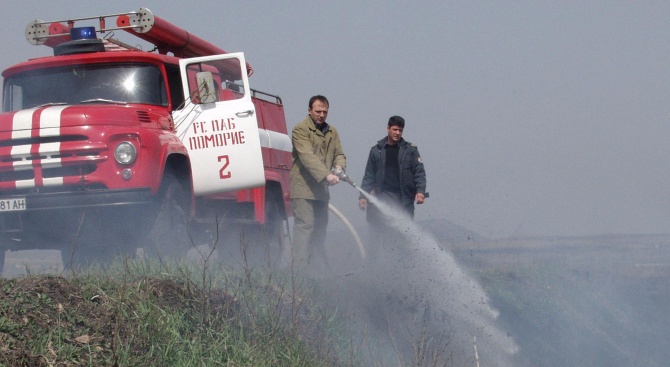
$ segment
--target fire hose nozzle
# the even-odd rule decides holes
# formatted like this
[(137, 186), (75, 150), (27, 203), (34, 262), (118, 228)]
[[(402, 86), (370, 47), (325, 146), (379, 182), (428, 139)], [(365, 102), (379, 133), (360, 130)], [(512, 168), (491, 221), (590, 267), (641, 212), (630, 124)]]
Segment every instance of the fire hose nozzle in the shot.
[(331, 170), (332, 173), (336, 175), (339, 179), (350, 184), (351, 185), (355, 187), (357, 187), (357, 186), (346, 174), (344, 170), (340, 167), (333, 167)]

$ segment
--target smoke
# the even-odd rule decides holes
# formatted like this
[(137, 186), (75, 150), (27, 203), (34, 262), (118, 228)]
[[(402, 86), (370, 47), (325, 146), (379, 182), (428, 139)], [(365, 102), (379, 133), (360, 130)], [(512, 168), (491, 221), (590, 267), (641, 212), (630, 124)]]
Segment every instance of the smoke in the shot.
[(458, 365), (472, 362), (478, 353), (482, 366), (511, 366), (510, 360), (517, 350), (517, 345), (507, 334), (496, 326), (498, 312), (490, 306), (488, 296), (475, 279), (459, 264), (451, 253), (441, 248), (437, 240), (418, 226), (405, 214), (380, 202), (373, 197), (368, 198), (386, 215), (388, 226), (394, 229), (395, 245), (387, 246), (380, 252), (358, 262), (359, 269), (346, 270), (346, 264), (352, 264), (352, 259), (342, 255), (344, 248), (353, 248), (342, 244), (332, 247), (333, 256), (345, 265), (338, 268), (346, 271), (331, 278), (322, 279), (321, 283), (334, 304), (348, 315), (354, 325), (363, 331), (362, 344), (371, 348), (369, 355), (372, 362), (382, 360), (381, 365), (389, 365), (394, 360), (413, 365), (431, 358)]
[[(350, 235), (329, 236), (328, 255), (336, 270), (334, 274), (319, 273), (316, 277), (326, 300), (338, 309), (340, 315), (349, 321), (349, 329), (360, 351), (369, 361), (368, 365), (418, 365), (427, 359), (440, 360), (451, 365), (474, 365), (475, 344), (482, 366), (508, 366), (517, 348), (515, 342), (496, 326), (497, 311), (491, 308), (487, 294), (473, 277), (460, 265), (449, 251), (444, 250), (433, 236), (423, 230), (404, 214), (370, 198), (388, 217), (388, 223), (395, 231), (396, 245), (363, 260), (354, 241), (346, 242)], [(267, 246), (233, 246), (228, 243), (217, 248), (224, 263), (240, 266), (261, 266), (268, 263)], [(260, 244), (267, 241), (243, 235), (243, 227), (237, 224), (222, 230), (226, 240), (232, 243)], [(239, 256), (242, 250), (246, 256)]]

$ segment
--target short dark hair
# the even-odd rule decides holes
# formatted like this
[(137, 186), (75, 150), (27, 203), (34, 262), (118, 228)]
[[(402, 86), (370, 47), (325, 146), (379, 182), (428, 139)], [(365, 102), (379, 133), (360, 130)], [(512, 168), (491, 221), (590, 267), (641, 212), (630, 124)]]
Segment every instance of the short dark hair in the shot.
[(405, 125), (405, 121), (402, 117), (398, 116), (392, 116), (391, 118), (390, 116), (388, 123), (388, 127), (397, 126), (404, 129)]
[(321, 95), (316, 95), (310, 98), (308, 107), (311, 111), (314, 101), (318, 101), (317, 100), (329, 106), (329, 104), (328, 100), (325, 96)]

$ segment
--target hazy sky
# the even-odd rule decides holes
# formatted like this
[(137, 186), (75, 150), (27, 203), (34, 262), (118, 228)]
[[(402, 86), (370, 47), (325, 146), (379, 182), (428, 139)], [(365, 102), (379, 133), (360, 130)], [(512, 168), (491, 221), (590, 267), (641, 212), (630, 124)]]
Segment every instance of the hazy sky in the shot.
[[(528, 234), (575, 235), (614, 233), (670, 233), (670, 72), (670, 3), (662, 1), (551, 1), (232, 1), (212, 0), (189, 2), (157, 1), (26, 1), (14, 2), (0, 26), (0, 67), (52, 52), (47, 47), (28, 45), (22, 32), (31, 19), (53, 20), (100, 15), (149, 8), (153, 13), (230, 52), (243, 51), (255, 71), (250, 81), (254, 88), (282, 96), (290, 129), (306, 115), (309, 96), (324, 93), (332, 103), (328, 121), (339, 129), (348, 158), (348, 174), (356, 181), (361, 181), (369, 147), (385, 135), (385, 123), (394, 113), (406, 118), (405, 138), (418, 145), (426, 165), (430, 199), (417, 209), (417, 220), (446, 218), (486, 236), (499, 237)], [(358, 194), (343, 185), (333, 188), (333, 204), (356, 221), (364, 217), (356, 208)], [(119, 31), (121, 40), (136, 42)], [(175, 4), (194, 4), (189, 9)]]

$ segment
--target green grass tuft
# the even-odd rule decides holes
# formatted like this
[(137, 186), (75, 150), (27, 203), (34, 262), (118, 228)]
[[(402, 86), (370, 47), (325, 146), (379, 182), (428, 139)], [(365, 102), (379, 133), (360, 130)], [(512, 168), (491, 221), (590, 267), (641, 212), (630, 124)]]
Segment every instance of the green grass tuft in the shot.
[(356, 366), (355, 359), (347, 348), (347, 343), (338, 339), (336, 315), (327, 306), (313, 302), (314, 288), (304, 279), (279, 272), (242, 271), (238, 273), (221, 268), (212, 269), (194, 264), (126, 260), (113, 264), (102, 271), (98, 269), (79, 270), (73, 276), (33, 275), (12, 279), (0, 279), (0, 366), (300, 366)]

